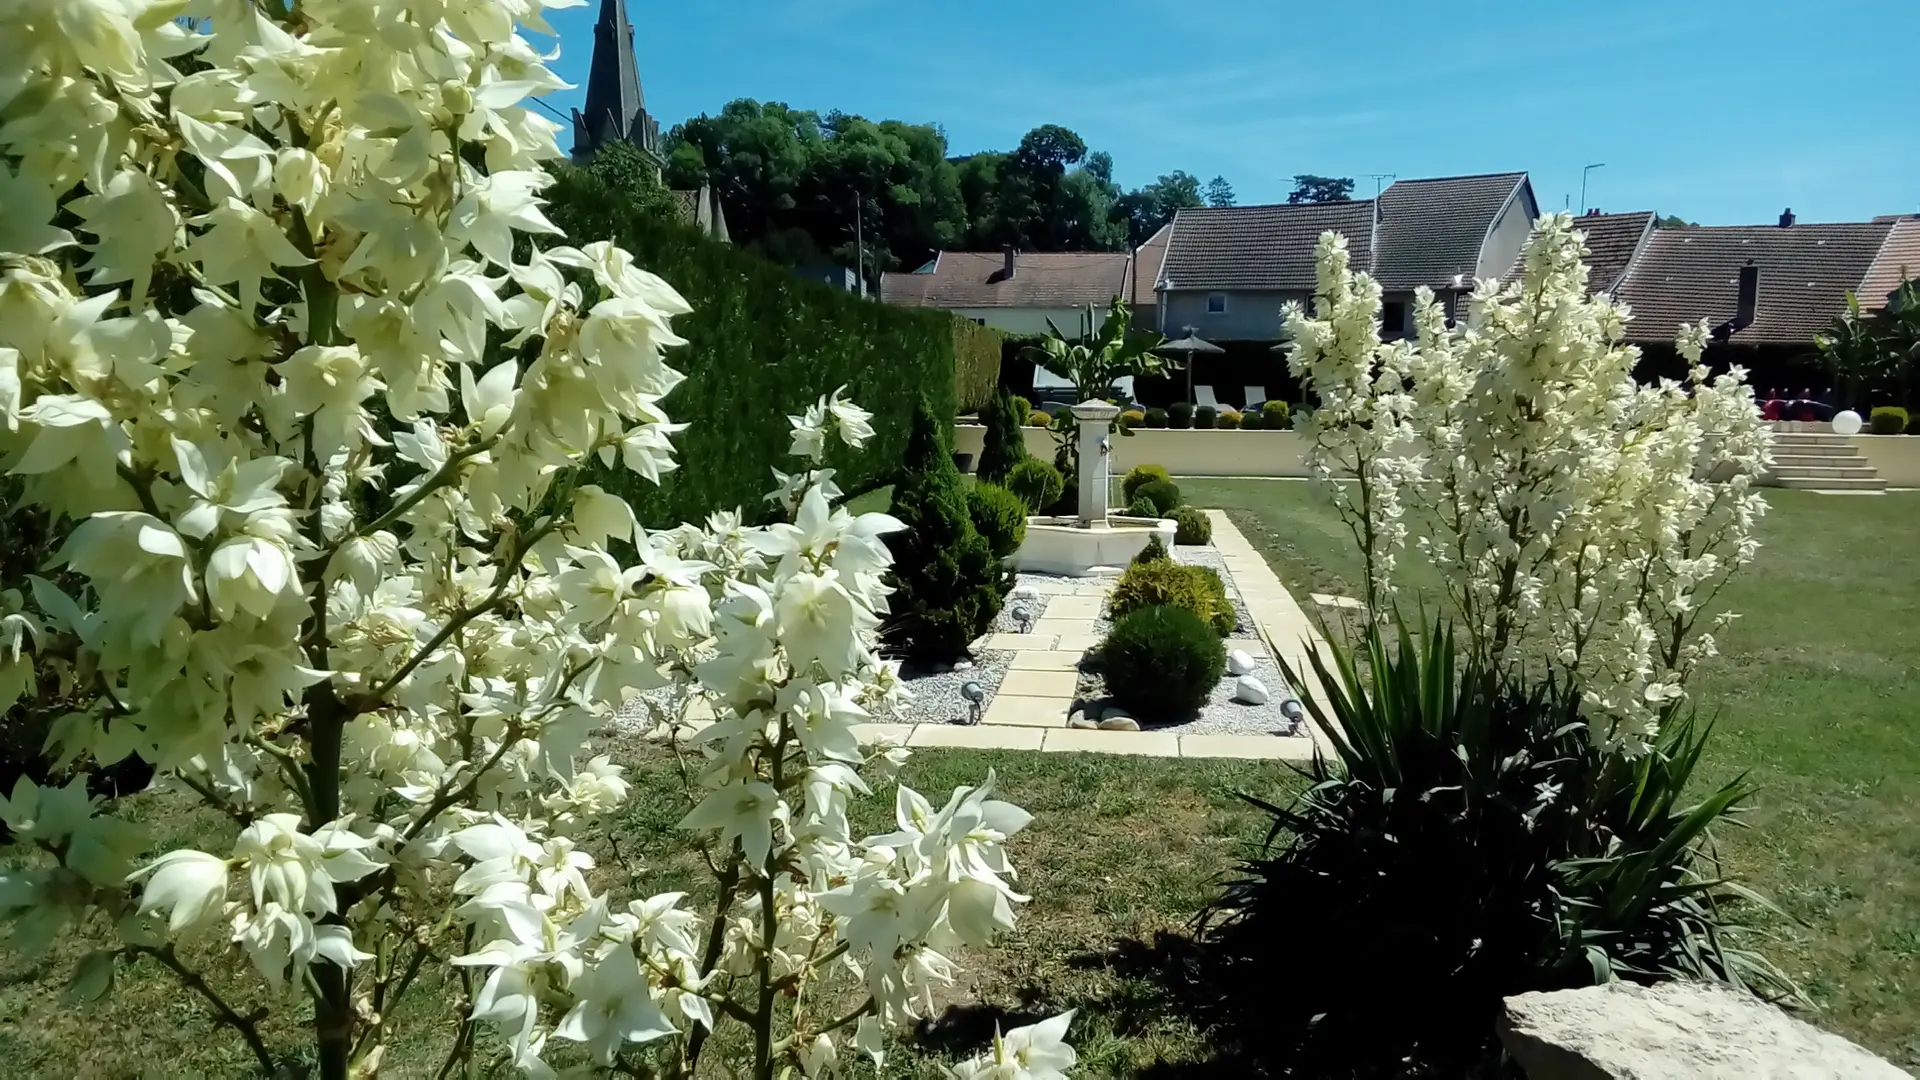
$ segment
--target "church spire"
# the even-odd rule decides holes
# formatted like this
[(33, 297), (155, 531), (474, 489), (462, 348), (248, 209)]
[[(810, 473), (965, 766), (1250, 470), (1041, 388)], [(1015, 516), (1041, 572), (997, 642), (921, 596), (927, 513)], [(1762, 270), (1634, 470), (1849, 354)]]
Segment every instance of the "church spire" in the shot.
[(574, 111), (574, 160), (584, 160), (600, 147), (614, 141), (626, 141), (657, 159), (658, 123), (647, 113), (633, 45), (633, 28), (627, 16), (625, 0), (602, 0), (600, 14), (595, 30), (595, 40), (584, 111)]

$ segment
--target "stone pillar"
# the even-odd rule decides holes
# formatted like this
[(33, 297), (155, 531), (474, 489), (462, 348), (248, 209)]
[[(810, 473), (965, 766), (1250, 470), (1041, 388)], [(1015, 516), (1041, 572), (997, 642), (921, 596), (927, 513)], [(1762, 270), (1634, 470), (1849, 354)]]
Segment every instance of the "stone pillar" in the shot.
[(1116, 406), (1100, 400), (1090, 400), (1073, 406), (1072, 411), (1078, 423), (1079, 470), (1078, 483), (1078, 519), (1081, 526), (1106, 523), (1109, 509), (1111, 452), (1109, 429), (1121, 410)]

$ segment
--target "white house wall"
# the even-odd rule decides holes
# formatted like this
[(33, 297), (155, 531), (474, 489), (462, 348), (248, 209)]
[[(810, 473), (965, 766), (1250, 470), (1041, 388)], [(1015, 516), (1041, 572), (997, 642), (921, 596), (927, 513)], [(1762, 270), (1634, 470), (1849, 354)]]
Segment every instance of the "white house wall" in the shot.
[(1523, 188), (1520, 196), (1509, 202), (1492, 228), (1482, 249), (1475, 273), (1476, 278), (1488, 278), (1505, 274), (1514, 264), (1526, 244), (1537, 210)]
[(1183, 337), (1189, 325), (1205, 341), (1278, 341), (1281, 335), (1283, 305), (1290, 300), (1306, 300), (1306, 295), (1300, 292), (1223, 290), (1227, 299), (1225, 313), (1208, 313), (1207, 308), (1208, 292), (1176, 290), (1160, 293), (1164, 317), (1159, 330), (1169, 338)]
[(1085, 321), (1085, 309), (1077, 307), (1053, 308), (988, 307), (984, 308), (946, 308), (958, 317), (982, 322), (987, 326), (1009, 334), (1028, 335), (1047, 334), (1049, 317), (1067, 335), (1079, 333)]

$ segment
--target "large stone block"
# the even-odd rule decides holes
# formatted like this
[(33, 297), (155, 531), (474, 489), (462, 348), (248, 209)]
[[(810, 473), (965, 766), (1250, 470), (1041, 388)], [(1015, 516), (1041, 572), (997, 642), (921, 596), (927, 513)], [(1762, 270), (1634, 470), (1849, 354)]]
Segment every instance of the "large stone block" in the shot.
[(1908, 1074), (1844, 1039), (1822, 1031), (1750, 995), (1715, 983), (1673, 982), (1652, 987), (1618, 984), (1547, 993), (1529, 993), (1506, 999), (1499, 1033), (1508, 1051), (1531, 1080), (1910, 1080)]

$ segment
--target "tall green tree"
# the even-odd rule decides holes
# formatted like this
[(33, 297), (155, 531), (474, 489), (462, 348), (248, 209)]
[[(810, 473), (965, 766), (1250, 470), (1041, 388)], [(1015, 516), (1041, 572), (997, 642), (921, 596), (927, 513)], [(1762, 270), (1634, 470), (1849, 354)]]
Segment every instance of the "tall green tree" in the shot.
[(940, 426), (924, 401), (917, 411), (891, 513), (907, 527), (884, 538), (893, 558), (891, 574), (895, 588), (881, 635), (892, 652), (918, 664), (946, 663), (965, 657), (971, 642), (987, 631), (1012, 586), (1013, 572), (994, 555), (989, 541), (978, 532), (972, 521), (965, 485), (940, 437)]
[(1205, 197), (1208, 205), (1215, 208), (1230, 207), (1237, 205), (1237, 196), (1231, 183), (1222, 175), (1216, 175), (1205, 187)]
[(1126, 194), (1119, 204), (1128, 221), (1133, 244), (1142, 243), (1170, 221), (1180, 209), (1205, 206), (1199, 179), (1183, 169), (1159, 176), (1153, 183)]
[(1289, 204), (1311, 204), (1347, 201), (1352, 200), (1355, 182), (1352, 178), (1322, 176), (1314, 174), (1298, 174), (1293, 177), (1295, 186), (1288, 198)]

